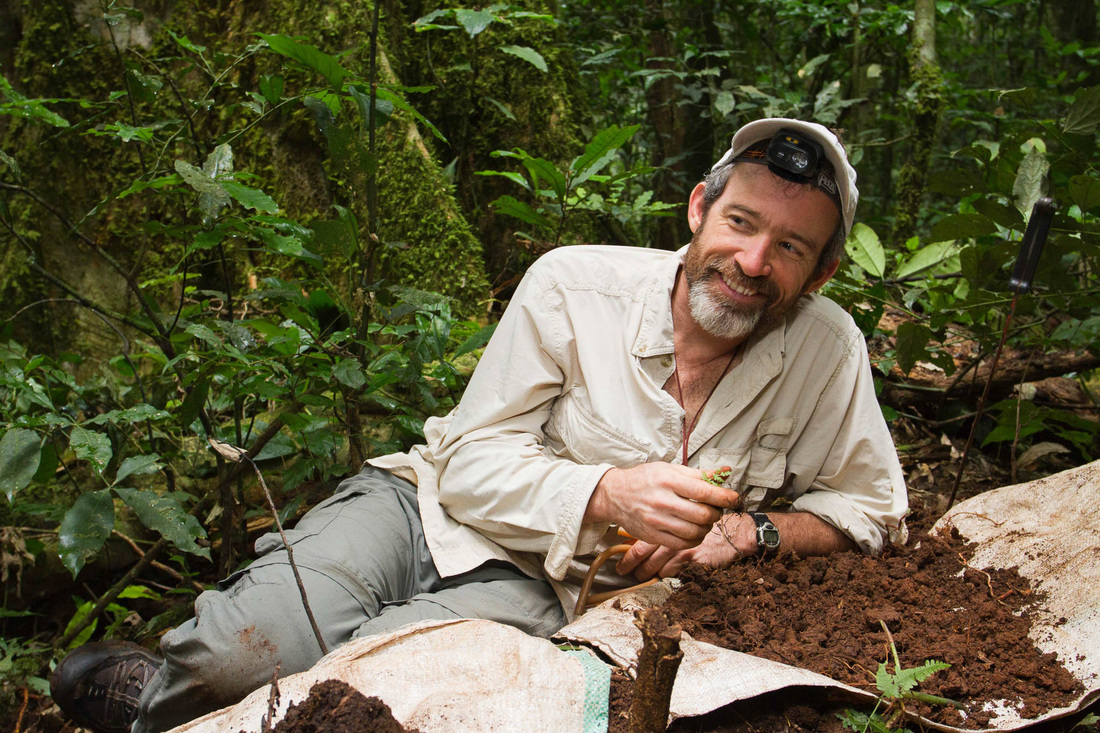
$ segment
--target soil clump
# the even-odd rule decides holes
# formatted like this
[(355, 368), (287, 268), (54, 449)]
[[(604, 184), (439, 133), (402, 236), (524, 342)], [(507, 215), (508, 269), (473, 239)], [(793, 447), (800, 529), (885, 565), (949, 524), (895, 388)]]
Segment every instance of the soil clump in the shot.
[[(1032, 622), (1027, 612), (1041, 599), (1014, 570), (979, 569), (969, 565), (970, 551), (960, 537), (940, 538), (915, 533), (909, 547), (891, 548), (879, 559), (852, 552), (824, 558), (799, 558), (790, 554), (715, 570), (698, 565), (690, 566), (680, 575), (684, 585), (663, 605), (671, 619), (695, 639), (810, 670), (877, 694), (873, 677), (880, 663), (890, 658), (888, 637), (881, 624), (888, 626), (903, 667), (911, 668), (933, 658), (953, 665), (923, 681), (918, 690), (961, 702), (963, 710), (907, 703), (907, 708), (940, 723), (977, 730), (988, 724), (991, 714), (981, 709), (988, 701), (1009, 700), (1026, 720), (1073, 702), (1084, 689), (1051, 654), (1039, 653), (1027, 635)], [(835, 714), (825, 714), (821, 700), (769, 709), (773, 721), (755, 717), (750, 705), (731, 706), (729, 726), (683, 728), (694, 730), (738, 730), (738, 720), (752, 720), (756, 729), (823, 731), (840, 730)], [(624, 676), (612, 684), (612, 732), (629, 705), (630, 683)]]
[(388, 705), (377, 697), (368, 697), (344, 682), (337, 680), (327, 680), (313, 685), (307, 698), (291, 706), (284, 717), (273, 727), (273, 733), (420, 733), (415, 729), (407, 729), (397, 721)]

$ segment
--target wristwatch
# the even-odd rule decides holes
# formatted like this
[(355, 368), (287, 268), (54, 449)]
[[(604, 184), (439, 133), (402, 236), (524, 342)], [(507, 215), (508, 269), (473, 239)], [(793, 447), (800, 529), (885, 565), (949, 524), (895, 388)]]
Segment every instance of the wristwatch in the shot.
[(779, 530), (770, 520), (767, 514), (760, 512), (749, 512), (750, 515), (754, 521), (756, 526), (757, 550), (757, 555), (765, 555), (772, 554), (778, 551), (781, 539)]

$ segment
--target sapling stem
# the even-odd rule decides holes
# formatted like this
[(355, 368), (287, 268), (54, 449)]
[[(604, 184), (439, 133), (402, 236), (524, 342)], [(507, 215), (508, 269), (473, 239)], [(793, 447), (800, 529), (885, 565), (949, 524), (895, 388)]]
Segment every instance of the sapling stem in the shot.
[(261, 472), (247, 452), (233, 445), (210, 438), (209, 443), (218, 453), (227, 459), (237, 462), (246, 461), (252, 466), (267, 500), (282, 542), (287, 552), (289, 564), (295, 579), (303, 604), (304, 608), (312, 629), (323, 655), (327, 655), (329, 651), (324, 641), (307, 598), (307, 594), (297, 566), (293, 556), (293, 550), (286, 536), (271, 494)]

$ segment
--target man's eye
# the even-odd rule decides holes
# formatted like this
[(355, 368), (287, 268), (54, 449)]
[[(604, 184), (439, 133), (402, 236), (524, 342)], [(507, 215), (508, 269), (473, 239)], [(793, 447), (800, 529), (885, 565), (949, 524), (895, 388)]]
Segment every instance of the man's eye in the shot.
[(803, 253), (802, 248), (795, 243), (787, 241), (781, 241), (779, 244), (780, 248), (793, 255), (801, 257)]

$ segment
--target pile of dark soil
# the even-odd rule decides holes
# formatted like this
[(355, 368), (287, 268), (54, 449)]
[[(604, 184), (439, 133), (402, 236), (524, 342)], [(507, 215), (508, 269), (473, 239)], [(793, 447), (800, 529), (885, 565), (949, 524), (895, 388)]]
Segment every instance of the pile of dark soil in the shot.
[(328, 680), (314, 685), (306, 699), (290, 707), (284, 717), (273, 729), (273, 733), (420, 733), (405, 728), (395, 719), (388, 705), (376, 697), (368, 697), (342, 681)]
[[(985, 570), (969, 566), (970, 550), (958, 538), (940, 539), (922, 535), (907, 548), (894, 548), (878, 559), (854, 553), (802, 559), (789, 555), (717, 570), (692, 565), (680, 575), (685, 584), (664, 604), (673, 621), (698, 640), (808, 669), (877, 694), (873, 679), (879, 664), (890, 657), (888, 638), (881, 621), (889, 628), (903, 666), (909, 668), (934, 658), (953, 665), (923, 682), (918, 690), (952, 699), (963, 705), (962, 713), (951, 707), (906, 706), (931, 719), (957, 727), (984, 728), (991, 716), (980, 708), (988, 701), (1007, 699), (1017, 703), (1023, 718), (1033, 718), (1053, 708), (1068, 705), (1082, 693), (1082, 686), (1049, 654), (1040, 653), (1027, 636), (1031, 623), (1028, 611), (1040, 598), (1015, 571)], [(786, 707), (777, 714), (784, 724), (776, 730), (837, 730), (835, 716), (822, 716), (819, 704)], [(613, 694), (613, 721), (627, 707), (629, 689)], [(740, 730), (734, 726), (707, 730)], [(623, 679), (615, 687), (630, 686)]]

